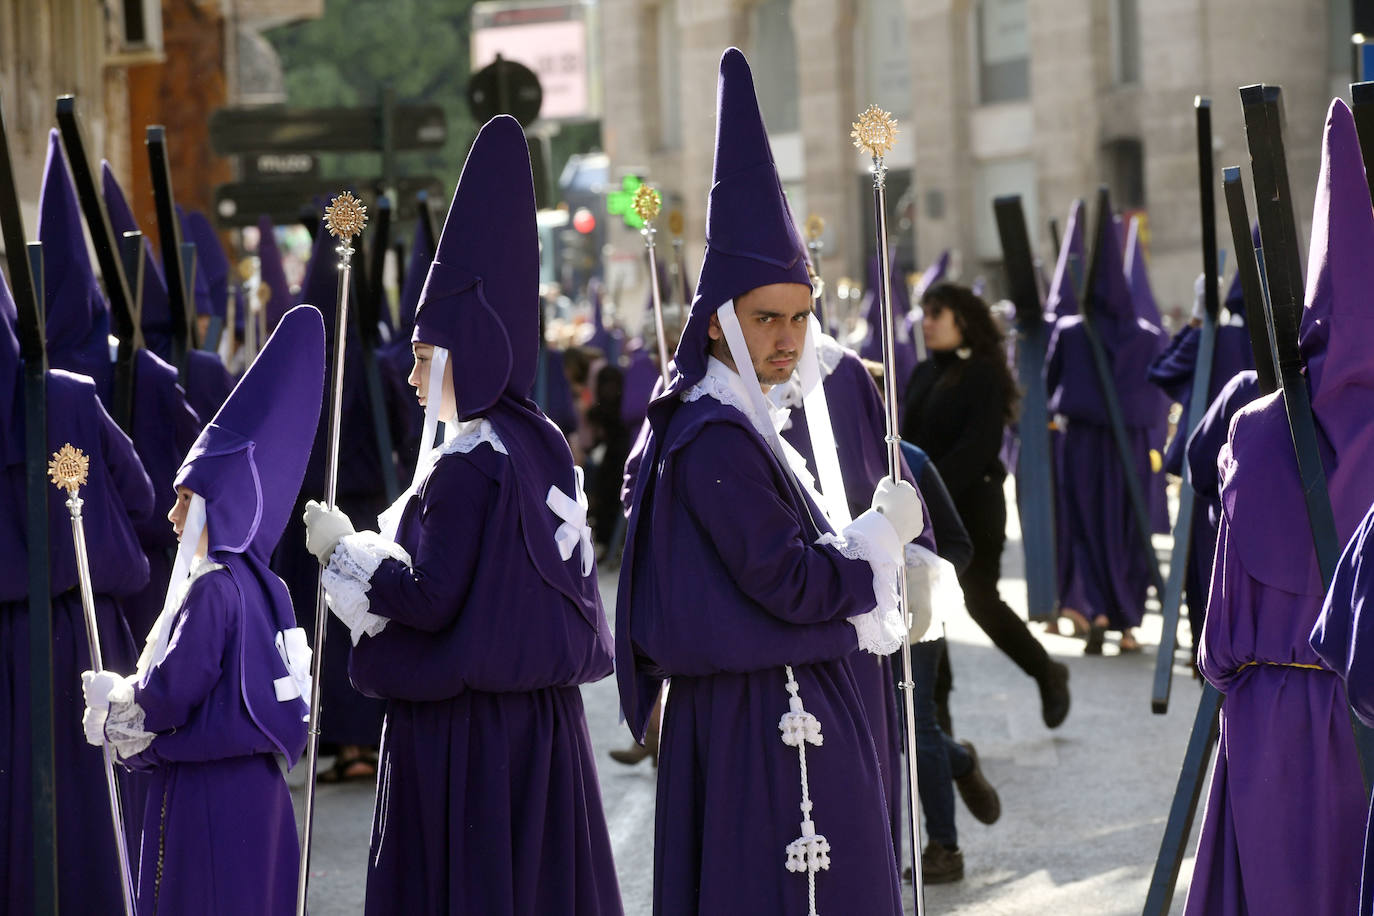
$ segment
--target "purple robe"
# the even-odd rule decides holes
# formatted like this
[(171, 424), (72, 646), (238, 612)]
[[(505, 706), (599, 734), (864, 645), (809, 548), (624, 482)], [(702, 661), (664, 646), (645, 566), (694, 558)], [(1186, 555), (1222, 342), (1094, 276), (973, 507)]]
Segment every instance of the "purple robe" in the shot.
[(379, 565), (368, 587), (369, 611), (390, 618), (382, 634), (364, 638), (352, 651), (349, 670), (360, 691), (388, 700), (368, 875), (367, 912), (620, 913), (620, 903), (579, 686), (610, 674), (609, 629), (602, 614), (594, 627), (533, 569), (521, 536), (509, 459), (486, 445), (443, 457), (404, 511), (396, 540), (414, 559), (413, 568), (391, 559)]
[[(1062, 606), (1075, 608), (1090, 619), (1105, 614), (1110, 629), (1125, 630), (1139, 625), (1150, 578), (1145, 550), (1154, 548), (1141, 544), (1122, 468), (1082, 317), (1073, 314), (1058, 320), (1047, 349), (1045, 375), (1049, 410), (1068, 423), (1055, 441), (1059, 593)], [(1153, 434), (1169, 406), (1162, 393), (1146, 383), (1146, 368), (1166, 344), (1161, 330), (1134, 315), (1113, 233), (1108, 225), (1109, 236), (1097, 245), (1102, 261), (1093, 323), (1109, 362), (1135, 464), (1147, 501), (1153, 473), (1150, 456)], [(1064, 301), (1069, 289), (1065, 254), (1055, 278), (1061, 295), (1053, 301)]]
[(416, 307), (429, 265), (434, 256), (434, 245), (426, 220), (418, 220), (410, 251), (410, 256), (398, 302), (399, 321), (391, 340), (377, 348), (377, 364), (386, 393), (389, 421), (398, 460), (398, 478), (403, 481), (411, 479), (419, 450), (423, 427), (423, 411), (408, 380), (414, 364), (411, 341)]
[[(621, 577), (617, 656), (623, 706), (632, 731), (641, 736), (661, 679), (672, 678), (662, 727), (655, 843), (655, 915), (805, 912), (808, 881), (783, 869), (784, 847), (798, 835), (800, 793), (797, 753), (778, 739), (777, 719), (787, 708), (785, 665), (791, 664), (806, 708), (821, 722), (825, 745), (806, 750), (816, 829), (830, 839), (832, 865), (816, 877), (817, 908), (824, 912), (900, 913), (901, 907), (882, 769), (852, 659), (858, 645), (847, 618), (873, 608), (873, 572), (867, 561), (846, 559), (832, 546), (818, 546), (809, 518), (823, 518), (815, 504), (802, 504), (767, 445), (739, 411), (704, 396), (677, 408), (655, 448), (654, 474), (640, 474)], [(721, 486), (729, 468), (729, 497)]]
[[(122, 895), (100, 749), (86, 745), (80, 724), (84, 707), (80, 675), (91, 666), (77, 577), (69, 514), (63, 492), (49, 487), (49, 548), (52, 603), (55, 775), (58, 845), (58, 877), (62, 914), (106, 914), (122, 911)], [(80, 492), (103, 660), (107, 668), (128, 670), (136, 653), (117, 601), (144, 588), (149, 570), (133, 528), (153, 512), (153, 491), (131, 443), (102, 409), (90, 379), (52, 369), (47, 384), (47, 433), (49, 453), (69, 442), (90, 456), (89, 479)], [(15, 914), (32, 911), (32, 814), (29, 672), (29, 620), (26, 533), (27, 503), (22, 390), (16, 344), (12, 356), (0, 353), (0, 377), (14, 385), (0, 384), (0, 390), (16, 399), (2, 439), (7, 443), (0, 493), (0, 631), (0, 757), (0, 894)], [(0, 341), (9, 335), (13, 314), (8, 291), (0, 281)], [(127, 803), (131, 784), (121, 777)], [(8, 443), (18, 443), (17, 462)]]
[(628, 428), (638, 428), (643, 423), (648, 405), (656, 387), (661, 381), (661, 374), (657, 364), (648, 351), (642, 349), (630, 355), (624, 378), (621, 411), (621, 419)]
[[(889, 253), (891, 301), (892, 313), (898, 332), (894, 345), (894, 351), (897, 392), (903, 392), (917, 361), (915, 345), (911, 335), (922, 331), (914, 327), (910, 319), (911, 305), (905, 281), (896, 271), (894, 247)], [(866, 318), (868, 333), (859, 351), (860, 357), (878, 362), (883, 360), (882, 308), (879, 293), (881, 285), (880, 266), (876, 255), (870, 258), (868, 268), (868, 285), (862, 305)], [(932, 274), (938, 264), (926, 272)]]
[[(1342, 663), (1334, 672), (1310, 645), (1325, 593), (1311, 535), (1282, 394), (1272, 393), (1249, 404), (1236, 415), (1219, 460), (1223, 514), (1200, 656), (1201, 672), (1226, 695), (1221, 710), (1221, 752), (1215, 770), (1186, 911), (1191, 915), (1297, 911), (1312, 916), (1356, 913), (1366, 797), (1354, 742)], [(1339, 98), (1329, 108), (1316, 193), (1299, 340), (1338, 539), (1352, 538), (1374, 497), (1374, 432), (1367, 420), (1372, 387), (1367, 350), (1374, 337), (1367, 292), (1374, 278), (1368, 252), (1374, 241), (1374, 222), (1353, 115)]]
[[(1369, 534), (1374, 528), (1374, 511), (1362, 522), (1347, 546), (1337, 568), (1320, 615), (1310, 637), (1310, 644), (1325, 664), (1337, 673), (1345, 682), (1347, 697), (1355, 713), (1366, 726), (1374, 725), (1374, 705), (1371, 701), (1371, 671), (1369, 641), (1362, 636), (1364, 601), (1370, 590), (1369, 565), (1364, 562), (1374, 547)], [(1370, 844), (1374, 835), (1374, 808), (1372, 808), (1364, 842), (1364, 863), (1360, 892), (1359, 915), (1366, 916), (1374, 915), (1374, 847)]]
[(1222, 388), (1187, 441), (1187, 473), (1197, 501), (1194, 511), (1192, 547), (1185, 582), (1194, 651), (1200, 643), (1214, 561), (1221, 515), (1220, 480), (1218, 469), (1218, 457), (1226, 441), (1232, 419), (1239, 410), (1260, 395), (1256, 372), (1248, 368), (1239, 372)]
[[(885, 436), (885, 410), (876, 385), (857, 355), (845, 349), (838, 365), (823, 379), (840, 469), (851, 514), (856, 517), (869, 508), (873, 492), (888, 470)], [(903, 741), (894, 667), (898, 663), (896, 655), (876, 656), (859, 651), (849, 660), (860, 692), (878, 753), (896, 856), (900, 856), (902, 831)], [(817, 472), (805, 409), (795, 406), (782, 435), (804, 458), (813, 477)], [(937, 549), (929, 512), (925, 511), (923, 531), (915, 542), (933, 552)], [(902, 459), (902, 477), (916, 487), (917, 482)]]

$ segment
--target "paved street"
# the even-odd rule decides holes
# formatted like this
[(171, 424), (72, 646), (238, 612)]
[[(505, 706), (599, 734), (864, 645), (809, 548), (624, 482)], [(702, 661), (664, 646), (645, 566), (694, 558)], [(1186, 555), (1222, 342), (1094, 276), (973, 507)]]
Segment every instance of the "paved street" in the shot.
[[(1161, 618), (1150, 614), (1140, 635), (1147, 648), (1141, 655), (1118, 657), (1111, 639), (1103, 658), (1083, 658), (1082, 641), (1042, 634), (1050, 653), (1070, 666), (1073, 710), (1063, 726), (1051, 733), (1040, 723), (1038, 693), (1033, 683), (999, 653), (965, 615), (948, 632), (955, 675), (952, 713), (957, 734), (976, 743), (986, 773), (1002, 795), (1003, 815), (998, 824), (984, 827), (959, 807), (958, 821), (967, 877), (959, 884), (927, 888), (928, 914), (1037, 914), (1109, 916), (1140, 913), (1199, 690), (1183, 669), (1176, 668), (1174, 705), (1167, 717), (1150, 714), (1149, 691)], [(654, 772), (646, 762), (631, 769), (608, 760), (606, 751), (629, 740), (619, 725), (613, 677), (583, 689), (626, 914), (649, 915), (653, 852)], [(372, 785), (320, 786), (311, 885), (311, 912), (316, 916), (360, 913), (372, 800)], [(1019, 535), (1011, 521), (1002, 592), (1013, 606), (1024, 611)], [(1173, 912), (1181, 912), (1191, 857), (1184, 864)], [(602, 585), (611, 612), (616, 578), (603, 574)]]

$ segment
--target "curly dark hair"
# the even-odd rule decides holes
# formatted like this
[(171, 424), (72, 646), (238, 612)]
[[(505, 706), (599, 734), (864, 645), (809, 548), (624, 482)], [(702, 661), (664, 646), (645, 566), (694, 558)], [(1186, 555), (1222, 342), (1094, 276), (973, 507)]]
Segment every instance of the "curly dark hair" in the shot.
[(994, 319), (989, 305), (968, 287), (950, 282), (941, 282), (924, 291), (921, 301), (922, 309), (937, 316), (946, 309), (951, 310), (965, 346), (972, 351), (968, 359), (962, 361), (947, 375), (951, 383), (961, 376), (966, 365), (977, 365), (983, 371), (992, 373), (1004, 398), (1005, 419), (1009, 423), (1015, 421), (1020, 392), (1006, 359), (1005, 338)]

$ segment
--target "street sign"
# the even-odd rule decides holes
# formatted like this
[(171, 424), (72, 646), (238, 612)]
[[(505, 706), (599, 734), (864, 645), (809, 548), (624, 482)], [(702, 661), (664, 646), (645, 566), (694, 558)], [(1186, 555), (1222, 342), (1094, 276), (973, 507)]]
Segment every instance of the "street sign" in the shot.
[(540, 81), (533, 71), (518, 62), (505, 59), (498, 54), (495, 61), (472, 76), (467, 87), (467, 96), (475, 121), (483, 123), (500, 114), (510, 114), (524, 127), (528, 127), (539, 115), (543, 98)]
[[(266, 214), (274, 223), (283, 224), (297, 221), (303, 208), (309, 208), (344, 189), (349, 189), (370, 208), (375, 204), (377, 178), (357, 179), (307, 177), (291, 181), (276, 180), (226, 183), (215, 187), (213, 208), (218, 226), (224, 229), (256, 225), (260, 215)], [(436, 176), (404, 176), (397, 180), (398, 219), (413, 219), (416, 215), (415, 197), (421, 190), (437, 198), (443, 198), (443, 185)]]
[[(282, 106), (220, 108), (212, 113), (208, 122), (212, 149), (221, 156), (244, 153), (379, 151), (383, 150), (382, 110), (380, 106), (325, 108), (290, 108)], [(434, 149), (443, 146), (447, 138), (446, 117), (439, 105), (396, 105), (394, 111), (392, 147), (396, 150)]]
[(304, 177), (318, 177), (320, 169), (319, 160), (316, 155), (306, 152), (297, 152), (244, 154), (240, 156), (241, 174), (244, 180), (298, 179)]

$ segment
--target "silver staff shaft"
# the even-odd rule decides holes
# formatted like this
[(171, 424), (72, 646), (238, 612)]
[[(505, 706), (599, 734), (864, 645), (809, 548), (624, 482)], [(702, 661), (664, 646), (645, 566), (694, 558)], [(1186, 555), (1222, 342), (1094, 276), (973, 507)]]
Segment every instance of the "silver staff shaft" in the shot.
[[(81, 600), (92, 670), (98, 673), (104, 671), (89, 563), (81, 511), (84, 501), (73, 492), (65, 502), (70, 513)], [(107, 791), (121, 880), (121, 886), (126, 916), (134, 916), (134, 894), (120, 791), (116, 776), (113, 753), (107, 741), (102, 746)]]
[[(315, 642), (312, 659), (310, 710), (306, 758), (307, 768), (306, 798), (302, 834), (296, 915), (305, 916), (307, 896), (316, 786), (316, 771), (320, 731), (322, 673), (328, 612), (321, 568), (315, 603)], [(347, 332), (348, 300), (353, 249), (349, 238), (344, 238), (336, 250), (340, 256), (339, 269), (340, 273), (336, 309), (329, 436), (326, 456), (325, 503), (332, 508), (335, 504), (337, 479)]]
[(669, 386), (668, 366), (668, 355), (660, 289), (658, 282), (655, 243), (656, 228), (647, 223), (640, 231), (645, 240), (649, 269), (652, 300), (655, 318), (660, 364), (660, 372), (664, 390)]
[[(873, 158), (873, 183), (880, 276), (884, 378), (889, 475), (896, 481), (900, 481), (901, 457), (898, 430), (898, 397), (895, 367), (895, 317), (892, 309), (890, 267), (888, 256), (888, 233), (885, 212), (885, 182), (886, 168), (880, 156)], [(914, 723), (914, 681), (908, 634), (901, 647), (903, 679), (900, 685), (903, 694), (906, 735), (906, 762), (913, 890), (916, 916), (924, 916), (924, 883), (921, 868), (921, 848), (919, 824), (919, 800), (916, 733)], [(902, 614), (907, 615), (907, 586), (903, 564), (902, 574), (898, 576), (898, 600)]]

